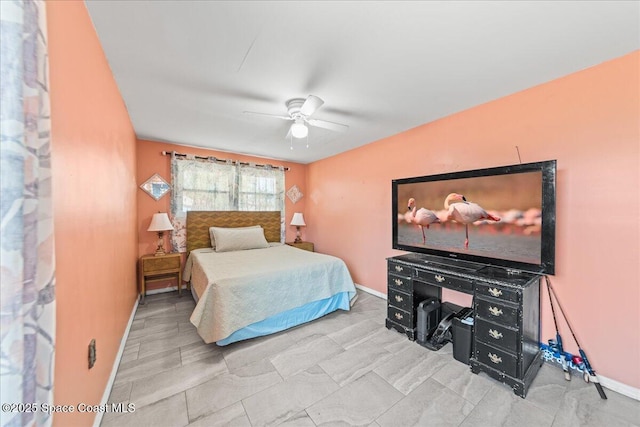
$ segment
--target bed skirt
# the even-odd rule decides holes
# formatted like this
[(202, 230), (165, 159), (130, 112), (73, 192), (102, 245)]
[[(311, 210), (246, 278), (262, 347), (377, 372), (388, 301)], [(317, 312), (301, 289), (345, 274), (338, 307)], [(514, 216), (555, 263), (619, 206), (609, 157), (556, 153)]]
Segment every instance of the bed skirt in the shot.
[[(350, 308), (350, 292), (342, 292), (328, 298), (316, 301), (277, 314), (261, 321), (254, 323), (236, 331), (227, 337), (215, 342), (219, 346), (224, 346), (232, 343), (278, 332), (312, 321), (337, 310), (343, 310), (348, 311)], [(196, 302), (199, 300), (191, 287), (192, 294)]]

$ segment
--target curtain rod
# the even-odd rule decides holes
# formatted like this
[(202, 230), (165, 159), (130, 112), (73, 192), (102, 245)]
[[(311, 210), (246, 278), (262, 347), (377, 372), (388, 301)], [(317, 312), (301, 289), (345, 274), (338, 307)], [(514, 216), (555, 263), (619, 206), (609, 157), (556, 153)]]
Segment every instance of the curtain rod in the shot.
[[(268, 164), (255, 164), (248, 162), (244, 162), (217, 158), (213, 156), (200, 156), (194, 155), (191, 157), (198, 159), (217, 161), (217, 162), (226, 163), (229, 161), (236, 164), (253, 166), (260, 167), (269, 167), (275, 169), (279, 169), (279, 166), (275, 166)], [(189, 155), (182, 153), (162, 151), (162, 155), (170, 155), (174, 154), (180, 157), (188, 157)], [(288, 167), (283, 167), (284, 171), (288, 171), (291, 169)]]

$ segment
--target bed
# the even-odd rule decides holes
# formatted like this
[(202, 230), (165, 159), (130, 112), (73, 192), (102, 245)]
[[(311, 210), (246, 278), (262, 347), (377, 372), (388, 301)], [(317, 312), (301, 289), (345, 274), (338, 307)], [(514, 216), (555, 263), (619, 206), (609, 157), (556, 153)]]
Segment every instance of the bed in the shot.
[[(187, 213), (187, 259), (183, 276), (190, 284), (191, 291), (197, 303), (190, 320), (206, 343), (214, 342), (220, 346), (281, 331), (316, 319), (337, 310), (349, 310), (356, 296), (355, 287), (345, 263), (337, 257), (307, 251), (280, 243), (280, 212), (192, 211)], [(211, 248), (215, 239), (216, 249)]]

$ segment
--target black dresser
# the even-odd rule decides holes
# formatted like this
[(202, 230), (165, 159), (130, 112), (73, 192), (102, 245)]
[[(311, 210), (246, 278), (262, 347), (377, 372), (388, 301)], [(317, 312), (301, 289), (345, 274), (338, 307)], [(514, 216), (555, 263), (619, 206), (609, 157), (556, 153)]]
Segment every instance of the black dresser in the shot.
[(420, 302), (431, 297), (442, 299), (442, 288), (449, 289), (473, 295), (474, 323), (472, 354), (469, 362), (473, 373), (484, 372), (493, 378), (511, 386), (515, 394), (524, 398), (543, 361), (539, 347), (540, 337), (540, 275), (487, 265), (420, 254), (408, 254), (388, 259), (388, 308), (386, 326), (405, 334), (411, 340), (416, 340), (417, 318), (416, 309)]

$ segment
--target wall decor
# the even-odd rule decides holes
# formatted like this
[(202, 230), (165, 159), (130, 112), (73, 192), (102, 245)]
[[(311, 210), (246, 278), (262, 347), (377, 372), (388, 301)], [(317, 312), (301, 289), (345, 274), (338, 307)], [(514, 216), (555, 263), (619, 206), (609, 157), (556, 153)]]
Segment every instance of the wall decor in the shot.
[(303, 194), (296, 185), (293, 185), (286, 193), (287, 197), (294, 203), (295, 203), (303, 197)]
[(144, 191), (157, 201), (170, 191), (170, 184), (165, 181), (161, 176), (156, 173), (143, 183), (140, 187)]

